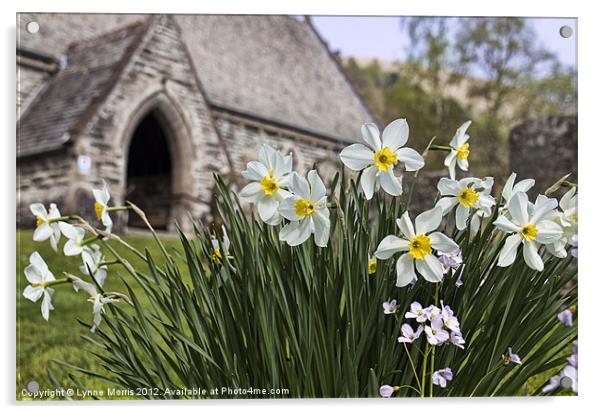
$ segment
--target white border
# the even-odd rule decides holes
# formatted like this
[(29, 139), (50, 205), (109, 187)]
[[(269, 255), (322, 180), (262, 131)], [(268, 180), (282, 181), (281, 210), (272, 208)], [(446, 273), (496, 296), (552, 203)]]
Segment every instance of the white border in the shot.
[(0, 3), (3, 34), (1, 76), (3, 96), (0, 103), (3, 129), (2, 144), (0, 216), (3, 224), (1, 256), (4, 299), (2, 303), (4, 335), (1, 344), (4, 370), (0, 377), (3, 403), (9, 406), (8, 411), (31, 412), (37, 407), (47, 413), (121, 411), (125, 407), (136, 410), (143, 409), (151, 413), (164, 411), (168, 404), (160, 402), (146, 404), (138, 402), (123, 403), (115, 402), (66, 404), (62, 403), (26, 405), (14, 403), (15, 329), (15, 282), (13, 278), (15, 266), (15, 139), (15, 15), (16, 11), (154, 13), (207, 13), (393, 15), (432, 15), (577, 17), (579, 34), (579, 110), (580, 212), (581, 229), (580, 238), (580, 326), (580, 396), (573, 398), (522, 398), (494, 399), (441, 399), (434, 401), (400, 400), (298, 400), (285, 402), (245, 401), (180, 402), (175, 404), (178, 411), (225, 410), (264, 413), (268, 411), (306, 412), (310, 410), (333, 409), (335, 405), (346, 411), (384, 410), (389, 411), (413, 410), (469, 413), (473, 412), (506, 413), (510, 410), (534, 410), (545, 413), (586, 411), (586, 406), (594, 403), (599, 391), (599, 348), (602, 338), (599, 322), (600, 309), (598, 296), (601, 291), (599, 266), (594, 266), (595, 244), (594, 236), (599, 230), (600, 187), (597, 183), (600, 147), (596, 144), (600, 141), (600, 64), (599, 41), (602, 37), (602, 22), (593, 2), (561, 1), (530, 2), (523, 0), (508, 0), (493, 2), (457, 0), (355, 1), (298, 0), (285, 2), (281, 0), (223, 0), (212, 2), (177, 0), (147, 0), (138, 2), (121, 0), (98, 0), (94, 3), (78, 0), (19, 0), (18, 4)]

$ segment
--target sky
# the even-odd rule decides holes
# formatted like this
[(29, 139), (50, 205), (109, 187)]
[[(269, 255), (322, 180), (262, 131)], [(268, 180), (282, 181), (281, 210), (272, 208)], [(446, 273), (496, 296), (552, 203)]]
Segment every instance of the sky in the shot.
[[(363, 58), (378, 58), (384, 60), (405, 60), (407, 41), (400, 27), (400, 18), (392, 16), (378, 17), (334, 16), (313, 16), (312, 20), (320, 34), (333, 51), (338, 50), (344, 56), (351, 56)], [(576, 66), (577, 36), (577, 20), (573, 18), (527, 18), (528, 23), (531, 24), (536, 33), (539, 44), (555, 54), (563, 64)], [(559, 30), (562, 25), (569, 25), (573, 30), (573, 35), (569, 38), (560, 37)]]

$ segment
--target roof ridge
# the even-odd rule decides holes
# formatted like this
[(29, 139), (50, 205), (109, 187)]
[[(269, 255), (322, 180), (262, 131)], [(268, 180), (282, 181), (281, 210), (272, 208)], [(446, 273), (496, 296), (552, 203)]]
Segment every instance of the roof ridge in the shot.
[[(104, 102), (116, 85), (121, 75), (145, 36), (148, 32), (154, 21), (153, 14), (143, 21), (128, 26), (109, 34), (114, 36), (119, 33), (125, 31), (128, 27), (132, 28), (133, 26), (140, 25), (140, 31), (128, 46), (119, 61), (110, 78), (100, 93), (93, 98), (78, 120), (68, 133), (70, 140), (76, 137), (82, 130), (94, 115), (98, 107)], [(106, 38), (102, 34), (99, 38)]]
[[(128, 25), (119, 29), (106, 34), (101, 35), (87, 41), (77, 42), (69, 46), (67, 50), (72, 51), (78, 49), (96, 46), (103, 43), (101, 40), (115, 40), (122, 33), (135, 28), (138, 32), (134, 33), (134, 37), (126, 47), (121, 56), (116, 62), (109, 79), (101, 86), (99, 91), (90, 100), (83, 108), (82, 112), (75, 121), (65, 132), (56, 145), (60, 146), (74, 142), (78, 136), (92, 118), (102, 104), (113, 90), (124, 70), (155, 20), (153, 14), (143, 21)], [(60, 70), (46, 83), (44, 93), (40, 93), (29, 106), (25, 114), (18, 120), (17, 129), (23, 122), (27, 122), (29, 116), (34, 109), (34, 104), (38, 101), (44, 98), (45, 94), (53, 83), (59, 81), (65, 76), (69, 76), (78, 71)], [(38, 154), (39, 150), (35, 149), (32, 151), (18, 152), (18, 157)], [(87, 68), (87, 70), (96, 69), (104, 66), (99, 64), (96, 68)]]
[[(378, 118), (370, 108), (365, 100), (359, 92), (359, 89), (353, 80), (347, 74), (340, 61), (331, 50), (327, 42), (321, 37), (309, 15), (304, 15), (304, 21), (310, 28), (313, 33), (317, 38), (325, 49), (329, 57), (350, 87), (351, 91), (359, 101), (361, 105), (375, 124), (380, 124)], [(378, 126), (382, 128), (382, 125)]]
[(102, 34), (86, 38), (69, 43), (65, 52), (70, 53), (81, 48), (95, 46), (106, 41), (111, 41), (118, 37), (122, 34), (149, 24), (153, 17), (153, 14), (138, 21), (131, 23), (108, 32), (102, 33)]

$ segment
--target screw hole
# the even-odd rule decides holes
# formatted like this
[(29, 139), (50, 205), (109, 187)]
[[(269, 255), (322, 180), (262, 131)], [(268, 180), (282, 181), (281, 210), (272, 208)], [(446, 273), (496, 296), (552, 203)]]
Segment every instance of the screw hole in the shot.
[(562, 38), (569, 38), (571, 37), (573, 33), (573, 29), (569, 26), (565, 25), (560, 28), (559, 32)]
[(40, 27), (38, 23), (36, 21), (32, 21), (28, 23), (27, 22), (26, 28), (27, 32), (31, 34), (35, 34), (39, 32)]

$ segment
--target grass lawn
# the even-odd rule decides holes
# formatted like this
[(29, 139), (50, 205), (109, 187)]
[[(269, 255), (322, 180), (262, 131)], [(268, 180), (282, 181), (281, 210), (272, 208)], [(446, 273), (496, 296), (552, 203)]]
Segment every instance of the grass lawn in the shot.
[[(94, 367), (95, 357), (88, 352), (90, 346), (79, 336), (89, 332), (77, 322), (77, 318), (92, 323), (92, 307), (83, 292), (75, 293), (70, 284), (58, 285), (51, 300), (56, 310), (51, 311), (48, 323), (43, 319), (40, 311), (41, 301), (33, 303), (22, 296), (23, 289), (28, 285), (23, 270), (29, 263), (29, 255), (36, 250), (40, 253), (57, 279), (66, 271), (80, 276), (81, 257), (65, 257), (60, 250), (58, 254), (52, 250), (48, 241), (37, 243), (32, 240), (32, 231), (23, 230), (17, 232), (17, 298), (16, 302), (17, 308), (17, 358), (17, 398), (21, 400), (21, 391), (29, 381), (34, 380), (40, 384), (40, 390), (55, 388), (48, 377), (47, 371), (49, 367), (63, 386), (73, 386), (65, 370), (51, 361), (57, 359), (86, 368)], [(147, 247), (158, 263), (163, 256), (152, 237), (143, 235), (133, 235), (123, 237), (130, 244), (142, 251)], [(118, 275), (129, 276), (119, 265), (109, 266), (105, 290), (127, 292)], [(145, 263), (123, 247), (113, 244), (121, 255), (130, 261), (135, 268), (142, 269)], [(98, 380), (80, 375), (78, 379), (89, 389), (106, 389), (109, 385)], [(181, 245), (176, 237), (165, 237), (164, 242), (168, 251)], [(139, 287), (139, 299), (144, 302), (145, 296)], [(108, 253), (107, 260), (113, 259)], [(131, 286), (136, 289), (136, 283)]]

